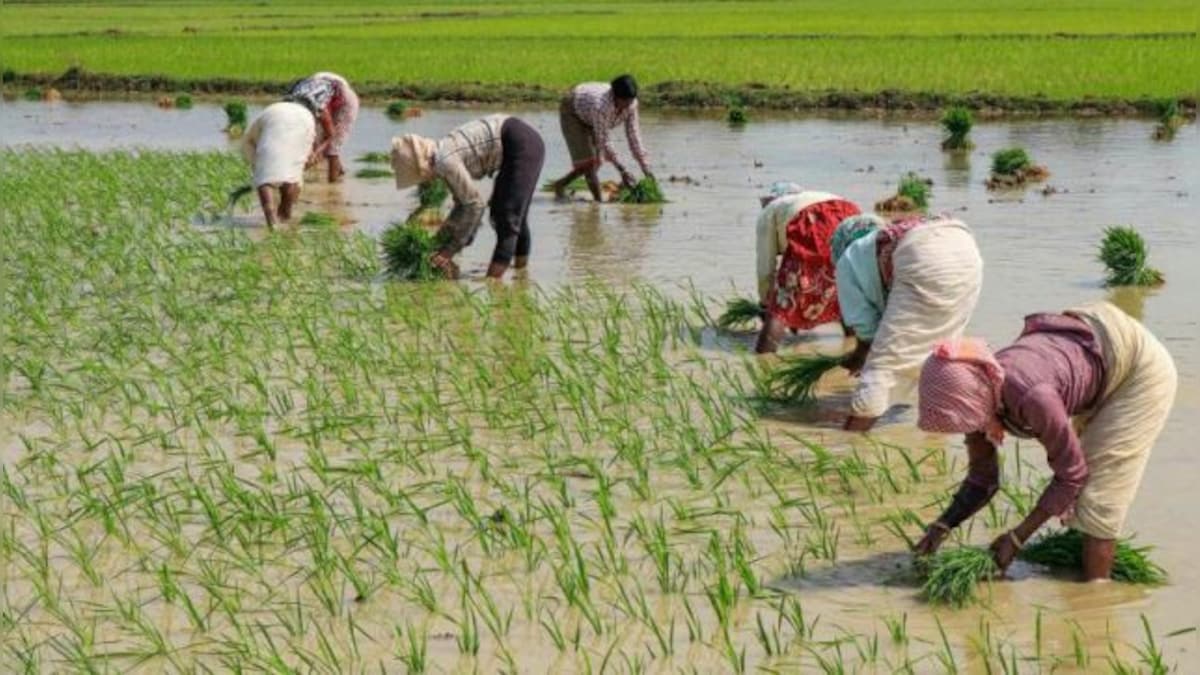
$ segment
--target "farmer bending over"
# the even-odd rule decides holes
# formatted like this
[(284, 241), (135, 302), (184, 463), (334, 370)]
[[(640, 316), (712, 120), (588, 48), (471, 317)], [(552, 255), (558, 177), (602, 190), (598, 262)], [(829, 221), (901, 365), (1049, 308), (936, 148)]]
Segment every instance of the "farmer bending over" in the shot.
[[(1086, 581), (1109, 579), (1113, 567), (1116, 543), (1154, 443), (1164, 425), (1176, 392), (1177, 376), (1172, 359), (1160, 342), (1142, 325), (1111, 304), (1101, 302), (1059, 314), (1035, 314), (1026, 318), (1022, 335), (1010, 346), (992, 355), (983, 341), (970, 339), (940, 344), (924, 366), (920, 379), (919, 428), (930, 432), (965, 433), (969, 459), (968, 473), (949, 507), (927, 530), (915, 551), (922, 556), (935, 552), (951, 530), (987, 504), (999, 487), (997, 451), (1006, 431), (1023, 438), (1036, 438), (1045, 447), (1054, 478), (1021, 524), (993, 541), (992, 551), (999, 568), (1006, 569), (1026, 541), (1051, 517), (1060, 516), (1083, 535), (1083, 576)], [(1079, 435), (1071, 420), (1077, 415), (1086, 420)]]
[[(764, 319), (756, 347), (758, 353), (774, 353), (785, 330), (808, 330), (822, 324), (841, 320), (830, 245), (834, 232), (843, 220), (859, 214), (858, 206), (830, 193), (804, 190), (794, 183), (776, 182), (766, 195), (759, 198), (763, 208), (756, 225), (757, 271), (759, 299), (764, 309)], [(781, 255), (783, 261), (777, 266), (777, 260)]]
[[(280, 102), (268, 106), (254, 119), (242, 140), (243, 155), (253, 168), (253, 180), (268, 226), (273, 228), (277, 221), (288, 221), (291, 217), (292, 209), (300, 194), (304, 171), (316, 132), (314, 119), (307, 109), (296, 103)], [(279, 188), (280, 202), (277, 211), (272, 208), (272, 188)]]
[(285, 97), (286, 101), (298, 103), (306, 107), (319, 123), (321, 133), (313, 144), (309, 164), (314, 164), (322, 153), (327, 159), (329, 182), (335, 182), (345, 174), (340, 159), (340, 152), (353, 127), (359, 108), (358, 96), (343, 77), (330, 72), (319, 72), (294, 84)]
[(621, 75), (608, 84), (600, 83), (586, 83), (575, 86), (560, 102), (560, 123), (573, 165), (572, 171), (553, 184), (557, 198), (564, 198), (569, 184), (577, 178), (583, 176), (594, 199), (598, 202), (602, 201), (598, 171), (606, 158), (620, 173), (624, 184), (632, 189), (636, 182), (633, 176), (618, 159), (610, 140), (610, 130), (623, 123), (630, 150), (646, 177), (653, 178), (641, 140), (637, 97), (638, 87), (632, 75)]
[[(393, 138), (392, 162), (397, 188), (403, 189), (438, 178), (444, 179), (453, 197), (454, 207), (439, 232), (445, 243), (430, 261), (450, 277), (457, 276), (452, 257), (472, 242), (482, 222), (485, 205), (489, 208), (497, 239), (487, 277), (500, 278), (514, 260), (517, 269), (526, 267), (531, 246), (528, 212), (544, 161), (544, 143), (537, 131), (527, 123), (515, 117), (497, 114), (464, 124), (439, 141), (415, 135)], [(473, 180), (495, 175), (491, 199), (485, 203)]]

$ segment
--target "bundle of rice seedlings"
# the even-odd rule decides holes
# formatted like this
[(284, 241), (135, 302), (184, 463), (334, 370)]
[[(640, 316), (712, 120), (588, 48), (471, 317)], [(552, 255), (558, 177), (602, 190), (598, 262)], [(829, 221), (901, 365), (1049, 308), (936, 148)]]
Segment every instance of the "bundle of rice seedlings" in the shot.
[(900, 178), (897, 195), (911, 200), (918, 208), (923, 210), (927, 208), (932, 186), (932, 180), (920, 176), (914, 172), (908, 172)]
[(188, 94), (184, 93), (176, 96), (174, 100), (174, 107), (178, 109), (191, 109), (193, 106), (193, 102), (192, 97)]
[(645, 204), (662, 203), (666, 201), (661, 189), (656, 180), (646, 177), (639, 181), (631, 188), (623, 186), (617, 196), (617, 201), (628, 204)]
[(441, 243), (439, 237), (422, 226), (409, 222), (392, 224), (384, 233), (381, 240), (385, 268), (388, 275), (395, 279), (413, 281), (427, 281), (445, 278), (442, 271), (431, 264), (430, 257), (439, 247)]
[(977, 547), (962, 547), (943, 551), (919, 561), (918, 571), (923, 580), (920, 594), (923, 599), (934, 604), (942, 604), (960, 608), (978, 601), (978, 584), (983, 581), (989, 581), (1000, 574), (990, 551)]
[(440, 177), (436, 179), (422, 183), (418, 187), (418, 195), (419, 205), (421, 209), (435, 209), (440, 208), (450, 194), (449, 189), (445, 182)]
[(741, 105), (736, 105), (729, 108), (727, 115), (727, 121), (732, 125), (744, 125), (748, 120), (748, 115), (745, 107)]
[(1158, 140), (1170, 140), (1178, 129), (1185, 120), (1179, 111), (1179, 105), (1177, 99), (1160, 99), (1155, 102), (1155, 109), (1159, 124), (1155, 127), (1154, 138)]
[(246, 128), (247, 120), (247, 106), (245, 102), (238, 100), (226, 102), (223, 107), (227, 118), (226, 131), (235, 134), (239, 134)]
[(757, 300), (745, 298), (736, 298), (727, 302), (726, 309), (716, 321), (716, 327), (727, 330), (750, 323), (760, 318), (763, 309)]
[(299, 225), (308, 226), (331, 227), (339, 225), (338, 219), (334, 216), (327, 213), (315, 211), (309, 211), (304, 214), (299, 221)]
[(815, 388), (822, 376), (842, 363), (844, 357), (839, 355), (804, 354), (784, 358), (780, 367), (773, 370), (765, 377), (764, 383), (773, 398), (799, 403), (807, 403), (815, 400)]
[(356, 178), (369, 179), (386, 178), (394, 176), (390, 170), (370, 167), (359, 169), (355, 174)]
[(1161, 272), (1146, 265), (1148, 249), (1143, 238), (1132, 226), (1114, 226), (1106, 228), (1099, 253), (1099, 259), (1105, 266), (1107, 271), (1106, 286), (1155, 286), (1164, 283), (1164, 278)]
[(38, 101), (42, 99), (42, 91), (40, 88), (35, 87), (27, 89), (24, 93), (24, 99), (28, 101)]
[(1021, 185), (1027, 182), (1033, 182), (1045, 180), (1049, 176), (1049, 172), (1044, 166), (1036, 165), (1023, 148), (1015, 147), (998, 151), (992, 155), (992, 174), (987, 183), (988, 189), (999, 189)]
[(940, 121), (947, 134), (942, 143), (942, 149), (947, 150), (963, 150), (972, 148), (974, 144), (969, 139), (969, 133), (973, 126), (973, 116), (969, 108), (962, 106), (954, 106), (945, 111)]
[[(1082, 559), (1083, 533), (1068, 529), (1044, 534), (1027, 543), (1018, 555), (1021, 560), (1042, 565), (1077, 570), (1082, 569)], [(1153, 547), (1135, 547), (1127, 540), (1118, 540), (1111, 579), (1132, 584), (1159, 585), (1167, 581), (1166, 571), (1150, 560), (1147, 554)]]
[(363, 163), (390, 163), (391, 159), (389, 153), (379, 152), (368, 152), (356, 158), (356, 161)]
[(404, 118), (409, 106), (408, 103), (402, 100), (399, 100), (389, 103), (385, 110), (386, 115), (391, 118)]

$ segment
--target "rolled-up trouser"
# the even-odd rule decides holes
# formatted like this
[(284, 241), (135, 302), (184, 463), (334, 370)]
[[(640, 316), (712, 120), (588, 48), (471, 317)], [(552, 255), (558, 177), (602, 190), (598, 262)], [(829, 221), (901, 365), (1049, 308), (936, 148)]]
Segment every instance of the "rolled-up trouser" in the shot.
[(903, 237), (892, 256), (893, 280), (884, 311), (858, 384), (851, 398), (851, 414), (860, 417), (877, 417), (885, 413), (891, 402), (893, 390), (900, 385), (915, 382), (921, 367), (937, 341), (960, 337), (968, 324), (979, 297), (982, 281), (983, 263), (972, 234), (965, 224), (955, 220), (943, 220), (914, 229)]
[(528, 212), (545, 159), (544, 143), (539, 133), (531, 126), (518, 118), (511, 117), (501, 124), (500, 132), (502, 151), (501, 166), (495, 179), (489, 207), (492, 224), (496, 231), (497, 241), (491, 262), (508, 265), (515, 256), (528, 257), (531, 247), (531, 235), (528, 223)]
[(1177, 375), (1173, 360), (1163, 345), (1141, 324), (1113, 305), (1102, 302), (1067, 311), (1089, 323), (1102, 347), (1105, 360), (1105, 387), (1101, 398), (1083, 419), (1080, 440), (1088, 468), (1087, 481), (1077, 500), (1068, 525), (1099, 539), (1118, 539), (1139, 485), (1152, 448), (1164, 425), (1171, 409), (1177, 385)]
[(560, 126), (575, 170), (585, 165), (589, 166), (599, 158), (601, 150), (596, 146), (594, 129), (580, 118), (575, 111), (573, 95), (569, 93), (561, 100), (559, 110)]

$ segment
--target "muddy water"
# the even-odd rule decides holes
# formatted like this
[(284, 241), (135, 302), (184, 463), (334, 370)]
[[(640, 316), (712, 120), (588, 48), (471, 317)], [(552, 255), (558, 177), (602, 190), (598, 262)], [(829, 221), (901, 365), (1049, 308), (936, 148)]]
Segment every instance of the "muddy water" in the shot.
[[(601, 206), (585, 202), (559, 203), (540, 193), (531, 214), (535, 251), (529, 279), (545, 287), (595, 277), (621, 285), (634, 278), (654, 280), (684, 296), (689, 282), (709, 298), (753, 290), (754, 221), (761, 187), (780, 178), (841, 194), (865, 206), (892, 193), (899, 174), (912, 169), (934, 180), (933, 210), (952, 212), (973, 226), (986, 262), (985, 286), (971, 331), (1001, 344), (1017, 334), (1022, 314), (1107, 297), (1145, 321), (1174, 354), (1182, 381), (1174, 411), (1148, 469), (1128, 525), (1172, 574), (1172, 586), (1149, 592), (1113, 584), (1087, 587), (1015, 570), (1020, 582), (1000, 586), (988, 617), (1000, 633), (1027, 645), (1038, 605), (1051, 616), (1076, 619), (1087, 631), (1095, 659), (1103, 654), (1107, 629), (1122, 639), (1140, 641), (1138, 615), (1144, 613), (1160, 633), (1200, 624), (1194, 598), (1199, 593), (1200, 505), (1193, 488), (1200, 469), (1194, 421), (1200, 413), (1200, 317), (1195, 289), (1200, 287), (1200, 237), (1195, 230), (1200, 178), (1200, 132), (1195, 124), (1184, 128), (1170, 144), (1151, 141), (1151, 122), (1132, 120), (1037, 120), (979, 123), (973, 135), (978, 149), (963, 157), (940, 152), (938, 128), (930, 122), (892, 119), (760, 118), (738, 131), (713, 118), (650, 113), (643, 117), (643, 129), (658, 177), (689, 176), (697, 183), (665, 184), (671, 203), (658, 207)], [(185, 111), (163, 111), (144, 103), (44, 104), (0, 101), (0, 145), (32, 144), (92, 148), (133, 147), (200, 149), (235, 147), (221, 132), (223, 113), (212, 104)], [(882, 631), (878, 617), (908, 613), (913, 633), (935, 636), (934, 615), (879, 581), (896, 563), (894, 554), (864, 552), (803, 580), (777, 580), (802, 592), (806, 608), (849, 630)], [(335, 212), (352, 226), (375, 232), (408, 212), (413, 197), (395, 191), (389, 180), (362, 181), (351, 177), (341, 186), (310, 182), (304, 193), (305, 208)], [(1105, 291), (1095, 253), (1104, 225), (1135, 223), (1151, 245), (1151, 262), (1165, 273), (1168, 285), (1156, 291)], [(482, 113), (478, 110), (437, 110), (404, 122), (391, 122), (377, 109), (365, 108), (345, 156), (386, 149), (391, 135), (410, 132), (437, 136)], [(989, 152), (1008, 145), (1023, 145), (1052, 172), (1048, 184), (1058, 191), (1046, 197), (1037, 189), (998, 194), (985, 190)], [(520, 114), (546, 136), (548, 153), (543, 179), (555, 178), (568, 164), (555, 113), (525, 110)], [(765, 422), (793, 430), (802, 423), (829, 442), (845, 439), (831, 427), (847, 383), (841, 381), (831, 401), (817, 411)], [(885, 440), (912, 445), (940, 442), (912, 431), (912, 413), (900, 411), (880, 433)], [(486, 227), (464, 257), (465, 267), (479, 275), (494, 239)], [(1181, 664), (1193, 662), (1200, 645), (1195, 633), (1170, 640), (1165, 651)], [(749, 336), (708, 336), (714, 358), (749, 343)], [(968, 612), (940, 616), (951, 631), (974, 632), (980, 614)], [(831, 350), (841, 343), (834, 331), (824, 330), (800, 340)], [(1051, 634), (1046, 639), (1069, 645), (1069, 634)], [(1025, 446), (1025, 456), (1037, 462), (1036, 447)], [(238, 218), (244, 225), (258, 222), (250, 215)]]

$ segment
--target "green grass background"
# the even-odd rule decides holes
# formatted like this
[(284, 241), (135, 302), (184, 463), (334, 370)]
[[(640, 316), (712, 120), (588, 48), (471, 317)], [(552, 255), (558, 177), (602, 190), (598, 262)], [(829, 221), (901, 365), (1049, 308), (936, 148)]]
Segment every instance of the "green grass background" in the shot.
[(1200, 89), (1200, 44), (1196, 34), (1200, 3), (1179, 0), (1117, 1), (1111, 0), (951, 2), (943, 0), (832, 2), (570, 2), (553, 0), (495, 3), (447, 2), (429, 4), (358, 0), (334, 3), (280, 2), (159, 2), (140, 4), (35, 2), (0, 4), (0, 66), (22, 73), (56, 73), (74, 65), (105, 73), (285, 81), (322, 68), (337, 71), (356, 81), (416, 84), (477, 83), (561, 86), (632, 71), (645, 83), (681, 80), (737, 85), (752, 83), (803, 90), (875, 91), (884, 89), (951, 94), (972, 92), (1069, 100), (1084, 98), (1194, 97)]

